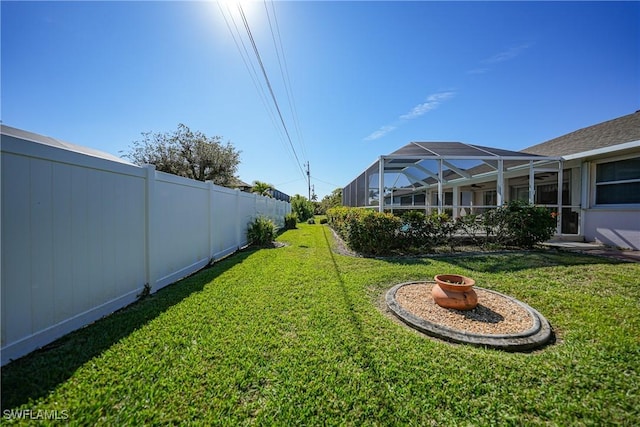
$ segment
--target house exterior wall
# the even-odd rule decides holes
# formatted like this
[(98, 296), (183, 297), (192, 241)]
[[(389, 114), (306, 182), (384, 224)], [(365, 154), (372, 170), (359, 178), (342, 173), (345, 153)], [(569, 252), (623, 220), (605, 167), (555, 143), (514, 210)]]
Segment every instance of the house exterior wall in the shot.
[(586, 241), (593, 241), (616, 247), (628, 249), (640, 250), (640, 208), (598, 208), (596, 209), (589, 209), (584, 212), (584, 237)]
[(1, 156), (1, 360), (4, 364), (135, 301), (145, 284), (150, 284), (152, 293), (247, 244), (246, 231), (248, 223), (257, 216), (264, 215), (283, 225), (285, 215), (290, 212), (290, 203), (158, 172), (152, 166), (140, 167), (75, 152), (8, 135), (2, 133)]
[[(582, 169), (583, 203), (582, 207), (583, 223), (583, 234), (586, 241), (593, 241), (616, 247), (640, 250), (640, 203), (615, 205), (597, 204), (596, 199), (596, 166), (601, 163), (613, 162), (627, 159), (640, 158), (640, 148), (634, 148), (630, 150), (613, 151), (600, 155), (583, 158)], [(640, 171), (637, 171), (636, 176), (640, 176)]]

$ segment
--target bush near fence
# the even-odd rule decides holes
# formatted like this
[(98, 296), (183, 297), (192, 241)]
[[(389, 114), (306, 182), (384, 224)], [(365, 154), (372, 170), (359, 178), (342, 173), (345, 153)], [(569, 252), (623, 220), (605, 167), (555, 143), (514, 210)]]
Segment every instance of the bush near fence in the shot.
[(374, 256), (398, 253), (419, 253), (445, 246), (454, 251), (461, 246), (469, 243), (485, 248), (530, 248), (552, 237), (556, 229), (557, 223), (554, 213), (545, 208), (518, 201), (514, 201), (480, 216), (470, 215), (451, 220), (446, 214), (435, 213), (427, 215), (419, 211), (408, 211), (399, 216), (360, 208), (338, 207), (327, 211), (328, 223), (351, 249), (364, 255)]

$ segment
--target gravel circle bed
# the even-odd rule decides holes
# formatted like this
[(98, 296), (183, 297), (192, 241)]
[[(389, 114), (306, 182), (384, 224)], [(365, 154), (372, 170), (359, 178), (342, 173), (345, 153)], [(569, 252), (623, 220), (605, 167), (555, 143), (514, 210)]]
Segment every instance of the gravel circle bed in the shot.
[(424, 282), (409, 284), (398, 289), (395, 296), (397, 302), (403, 309), (417, 317), (461, 332), (475, 334), (494, 335), (522, 333), (532, 328), (534, 324), (534, 320), (530, 312), (514, 301), (492, 292), (488, 292), (482, 289), (474, 288), (478, 296), (478, 306), (472, 310), (464, 311), (440, 307), (435, 303), (431, 294), (433, 283)]

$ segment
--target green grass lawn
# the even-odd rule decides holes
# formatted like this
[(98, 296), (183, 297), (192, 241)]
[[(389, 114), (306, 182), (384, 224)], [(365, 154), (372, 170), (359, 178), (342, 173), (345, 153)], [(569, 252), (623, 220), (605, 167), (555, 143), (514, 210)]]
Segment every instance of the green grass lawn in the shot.
[[(111, 316), (59, 340), (47, 348), (2, 368), (2, 397), (3, 423), (10, 410), (59, 411), (71, 425), (134, 425), (151, 424), (252, 425), (638, 425), (640, 413), (640, 264), (622, 263), (602, 258), (554, 252), (538, 252), (385, 260), (346, 257), (330, 251), (333, 238), (327, 226), (302, 224), (278, 237), (289, 246), (276, 249), (247, 250), (234, 255)], [(552, 323), (557, 342), (533, 353), (510, 353), (442, 342), (426, 337), (400, 324), (381, 309), (384, 292), (396, 283), (432, 278), (436, 273), (458, 273), (473, 277), (478, 285), (511, 295), (537, 309)]]

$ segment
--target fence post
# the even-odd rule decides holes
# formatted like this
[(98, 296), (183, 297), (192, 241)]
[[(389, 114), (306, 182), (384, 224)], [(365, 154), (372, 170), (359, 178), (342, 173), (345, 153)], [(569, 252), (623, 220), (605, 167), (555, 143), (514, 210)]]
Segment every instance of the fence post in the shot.
[(253, 220), (259, 216), (261, 216), (261, 213), (257, 211), (259, 210), (258, 207), (259, 204), (258, 197), (257, 193), (251, 193), (253, 196), (253, 215), (252, 220)]
[(209, 243), (208, 247), (209, 251), (209, 258), (211, 262), (213, 260), (214, 250), (214, 238), (215, 240), (214, 231), (214, 220), (213, 216), (214, 208), (214, 186), (212, 181), (208, 181), (208, 215), (209, 237)]
[(236, 232), (236, 247), (238, 250), (241, 246), (241, 241), (240, 218), (241, 214), (240, 209), (240, 189), (235, 189), (236, 193), (235, 210)]
[(155, 182), (156, 178), (155, 173), (155, 165), (148, 164), (143, 167), (146, 169), (145, 182), (145, 264), (146, 284), (152, 288), (155, 286), (155, 275), (153, 263), (153, 256), (152, 252), (154, 243), (154, 236), (153, 205), (155, 197)]

